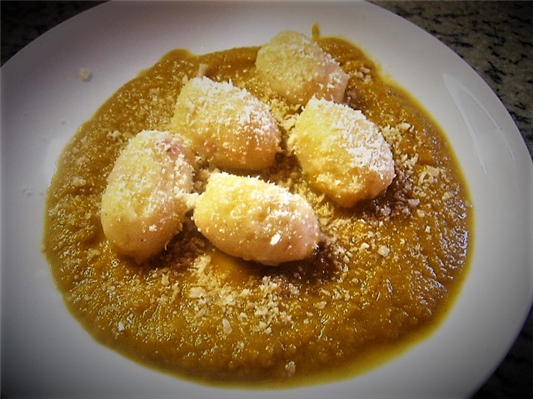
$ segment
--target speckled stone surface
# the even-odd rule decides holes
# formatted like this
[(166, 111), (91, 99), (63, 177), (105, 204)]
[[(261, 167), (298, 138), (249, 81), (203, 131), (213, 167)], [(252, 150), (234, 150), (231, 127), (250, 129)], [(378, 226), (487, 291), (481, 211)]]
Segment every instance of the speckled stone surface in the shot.
[[(533, 151), (533, 2), (497, 1), (493, 2), (435, 1), (372, 1), (376, 4), (414, 23), (437, 38), (461, 56), (489, 85), (502, 101), (517, 125), (532, 155)], [(61, 22), (100, 3), (95, 1), (56, 1), (16, 2), (2, 1), (2, 39), (1, 60), (3, 64), (30, 42)], [(490, 378), (473, 394), (472, 398), (533, 398), (533, 317), (531, 310), (528, 319), (508, 354)]]

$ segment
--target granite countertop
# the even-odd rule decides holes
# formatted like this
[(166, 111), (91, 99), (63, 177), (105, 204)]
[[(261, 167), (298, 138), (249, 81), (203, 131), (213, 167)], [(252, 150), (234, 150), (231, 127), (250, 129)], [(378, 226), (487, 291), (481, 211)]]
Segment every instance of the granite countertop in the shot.
[[(498, 96), (513, 118), (525, 141), (531, 155), (533, 155), (533, 2), (497, 1), (493, 2), (473, 1), (372, 1), (377, 5), (393, 12), (419, 26), (447, 45), (466, 61), (488, 84)], [(100, 3), (95, 1), (62, 1), (16, 2), (2, 1), (2, 40), (1, 59), (2, 65), (27, 44), (59, 23)], [(472, 398), (533, 398), (533, 318), (531, 310), (524, 326), (508, 354), (484, 385), (474, 394)]]

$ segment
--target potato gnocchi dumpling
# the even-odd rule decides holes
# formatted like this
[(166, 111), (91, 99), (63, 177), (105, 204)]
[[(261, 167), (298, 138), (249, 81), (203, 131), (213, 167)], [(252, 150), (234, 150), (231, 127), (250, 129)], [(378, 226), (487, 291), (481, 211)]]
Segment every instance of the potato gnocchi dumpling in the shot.
[(183, 141), (167, 132), (143, 131), (131, 139), (118, 158), (108, 178), (108, 184), (102, 196), (101, 211), (101, 220), (104, 233), (118, 253), (133, 257), (139, 264), (164, 249), (166, 245), (181, 229), (187, 210), (187, 194), (191, 192), (193, 187), (193, 168), (190, 163), (194, 159), (192, 154)]
[(314, 96), (338, 102), (342, 102), (348, 81), (348, 76), (331, 55), (323, 51), (319, 45), (301, 33), (290, 31), (283, 31), (261, 47), (257, 54), (256, 65), (259, 75), (275, 91), (293, 103), (305, 105)]
[(394, 163), (390, 148), (377, 126), (366, 118), (361, 111), (354, 110), (347, 106), (313, 98), (309, 102), (298, 118), (290, 140), (303, 171), (313, 186), (325, 194), (342, 207), (351, 207), (361, 200), (374, 198), (387, 188), (395, 176)]
[(316, 250), (320, 237), (320, 230), (317, 218), (311, 206), (302, 198), (276, 185), (262, 181), (256, 178), (231, 175), (226, 173), (216, 173), (209, 178), (206, 190), (198, 199), (193, 217), (197, 228), (205, 236), (219, 249), (233, 256), (273, 266), (286, 262), (308, 258)]
[(267, 105), (263, 103), (245, 90), (238, 88), (227, 82), (215, 82), (206, 77), (191, 79), (182, 89), (176, 102), (175, 111), (171, 124), (171, 129), (189, 139), (193, 150), (216, 166), (221, 168), (255, 170), (266, 168), (273, 164), (276, 153), (280, 151), (281, 132)]

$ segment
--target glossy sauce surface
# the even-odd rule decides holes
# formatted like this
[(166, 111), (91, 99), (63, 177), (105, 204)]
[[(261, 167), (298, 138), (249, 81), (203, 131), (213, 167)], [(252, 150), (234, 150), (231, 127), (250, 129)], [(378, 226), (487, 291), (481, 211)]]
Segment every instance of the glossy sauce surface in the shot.
[[(394, 154), (396, 177), (383, 195), (349, 209), (339, 208), (323, 195), (310, 188), (286, 142), (301, 107), (289, 105), (269, 91), (257, 77), (254, 64), (258, 48), (239, 48), (197, 57), (185, 50), (170, 51), (158, 63), (118, 90), (77, 133), (60, 158), (58, 168), (48, 193), (44, 246), (59, 290), (72, 314), (100, 342), (141, 363), (207, 383), (228, 383), (246, 386), (306, 384), (350, 376), (383, 362), (436, 326), (450, 306), (464, 276), (471, 237), (472, 216), (466, 186), (443, 133), (422, 108), (403, 91), (380, 77), (379, 68), (353, 44), (336, 38), (318, 38), (319, 45), (332, 55), (350, 77), (344, 101), (379, 125)], [(189, 216), (181, 233), (174, 238), (163, 253), (140, 265), (115, 253), (104, 236), (100, 220), (100, 200), (114, 162), (129, 139), (142, 130), (166, 130), (170, 124), (176, 99), (184, 83), (200, 71), (215, 81), (231, 81), (268, 104), (283, 130), (283, 148), (274, 167), (253, 174), (302, 195), (313, 207), (327, 238), (313, 258), (272, 268), (239, 260), (218, 251), (197, 231)], [(211, 168), (206, 163), (197, 167), (195, 190), (201, 194)]]

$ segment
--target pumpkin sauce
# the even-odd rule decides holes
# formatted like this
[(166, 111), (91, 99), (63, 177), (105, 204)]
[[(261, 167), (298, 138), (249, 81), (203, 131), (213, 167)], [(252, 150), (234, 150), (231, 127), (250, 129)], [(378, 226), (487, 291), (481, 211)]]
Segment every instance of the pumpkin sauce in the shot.
[[(353, 44), (338, 38), (315, 37), (320, 46), (335, 58), (349, 77), (344, 102), (378, 125), (392, 150), (396, 176), (384, 194), (349, 209), (341, 208), (309, 186), (293, 153), (287, 149), (287, 138), (302, 107), (271, 93), (256, 75), (255, 61), (259, 47), (239, 48), (198, 56), (184, 50), (174, 50), (117, 91), (80, 129), (61, 155), (47, 198), (44, 249), (58, 287), (71, 313), (97, 341), (140, 363), (176, 375), (209, 384), (228, 384), (246, 387), (290, 387), (351, 377), (389, 360), (437, 327), (452, 304), (465, 273), (471, 237), (472, 213), (465, 182), (444, 135), (430, 116), (404, 91), (382, 77), (376, 64)], [(172, 118), (176, 100), (184, 84), (200, 72), (215, 81), (230, 81), (268, 104), (282, 131), (282, 152), (278, 152), (275, 165), (267, 170), (239, 174), (258, 176), (303, 196), (313, 207), (326, 239), (312, 258), (270, 267), (234, 258), (216, 249), (196, 228), (189, 212), (182, 230), (160, 254), (141, 264), (116, 253), (104, 236), (100, 218), (100, 201), (113, 165), (128, 140), (143, 130), (167, 130)], [(195, 170), (195, 192), (202, 193), (212, 168), (202, 163)]]

